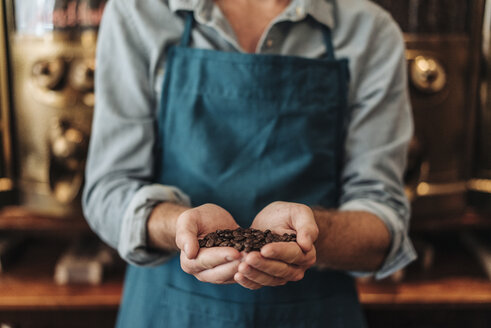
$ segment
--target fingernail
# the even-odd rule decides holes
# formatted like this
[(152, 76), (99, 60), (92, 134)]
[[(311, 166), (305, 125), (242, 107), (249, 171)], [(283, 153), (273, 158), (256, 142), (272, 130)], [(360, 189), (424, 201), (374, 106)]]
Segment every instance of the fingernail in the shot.
[(225, 257), (226, 261), (230, 262), (234, 260), (231, 256), (227, 256)]

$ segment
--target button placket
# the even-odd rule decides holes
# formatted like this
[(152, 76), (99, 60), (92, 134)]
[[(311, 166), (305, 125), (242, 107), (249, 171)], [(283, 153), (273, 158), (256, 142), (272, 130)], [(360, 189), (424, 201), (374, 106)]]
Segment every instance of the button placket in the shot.
[(262, 44), (260, 50), (261, 48), (262, 52), (271, 52), (274, 47), (276, 46), (277, 42), (277, 40), (273, 34), (269, 33), (268, 34)]
[(271, 26), (266, 35), (264, 35), (264, 39), (263, 39), (259, 49), (263, 52), (270, 52), (268, 53), (274, 52), (274, 49), (277, 49), (281, 40), (281, 33), (275, 23)]

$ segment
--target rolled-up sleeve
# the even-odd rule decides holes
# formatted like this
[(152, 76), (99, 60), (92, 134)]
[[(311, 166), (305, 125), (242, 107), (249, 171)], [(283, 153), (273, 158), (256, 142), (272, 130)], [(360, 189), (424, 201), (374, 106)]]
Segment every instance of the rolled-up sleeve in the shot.
[[(351, 107), (351, 119), (349, 123), (345, 152), (345, 160), (342, 181), (341, 211), (364, 211), (372, 213), (384, 222), (391, 236), (391, 246), (383, 265), (377, 272), (372, 273), (378, 279), (383, 278), (402, 268), (415, 259), (416, 255), (408, 234), (410, 211), (409, 204), (404, 192), (403, 174), (406, 165), (408, 145), (413, 133), (413, 124), (407, 88), (405, 49), (401, 32), (388, 14), (384, 13), (379, 17), (377, 27), (371, 37), (371, 46), (364, 55), (363, 71), (357, 73), (357, 83)], [(365, 274), (357, 271), (354, 275)]]
[(131, 263), (141, 265), (151, 265), (164, 261), (169, 254), (147, 250), (146, 244), (146, 222), (153, 207), (159, 202), (168, 201), (189, 205), (188, 197), (175, 187), (158, 185), (151, 185), (154, 175), (154, 153), (156, 128), (155, 111), (156, 101), (149, 76), (148, 50), (141, 41), (124, 1), (110, 1), (106, 7), (99, 34), (96, 59), (97, 67), (95, 79), (96, 87), (96, 102), (88, 158), (86, 168), (86, 179), (82, 202), (85, 216), (92, 229), (107, 243), (118, 250), (123, 259)]

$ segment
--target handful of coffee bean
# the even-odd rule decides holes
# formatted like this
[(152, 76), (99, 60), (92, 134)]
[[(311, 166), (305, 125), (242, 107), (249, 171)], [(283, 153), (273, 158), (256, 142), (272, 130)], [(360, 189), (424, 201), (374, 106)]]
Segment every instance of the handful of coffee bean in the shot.
[(227, 229), (223, 230), (217, 230), (208, 234), (202, 239), (199, 240), (199, 245), (201, 248), (222, 247), (232, 247), (240, 251), (250, 252), (253, 251), (260, 251), (261, 247), (269, 243), (276, 242), (296, 242), (296, 234), (287, 234), (279, 235), (274, 233), (269, 230), (263, 231), (251, 228), (243, 229), (245, 228), (238, 228), (234, 230)]

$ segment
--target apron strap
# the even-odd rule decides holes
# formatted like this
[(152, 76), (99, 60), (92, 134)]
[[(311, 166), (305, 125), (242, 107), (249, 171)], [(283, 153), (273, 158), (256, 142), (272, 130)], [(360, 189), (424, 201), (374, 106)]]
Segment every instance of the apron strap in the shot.
[(326, 48), (326, 55), (327, 59), (334, 60), (336, 59), (335, 56), (333, 43), (332, 42), (331, 31), (329, 27), (325, 25), (320, 25), (322, 26), (322, 30), (324, 41)]
[(181, 37), (181, 46), (185, 47), (189, 47), (190, 38), (192, 27), (194, 21), (193, 12), (192, 13), (191, 11), (186, 13), (186, 18), (184, 31)]

